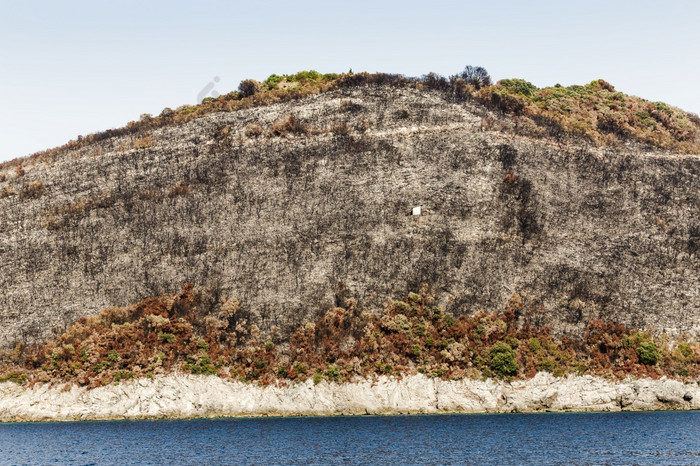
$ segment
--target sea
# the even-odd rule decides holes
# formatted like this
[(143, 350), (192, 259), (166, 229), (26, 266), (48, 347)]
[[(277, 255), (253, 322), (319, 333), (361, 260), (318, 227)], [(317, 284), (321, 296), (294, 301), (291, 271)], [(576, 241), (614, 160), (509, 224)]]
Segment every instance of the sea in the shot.
[(288, 418), (235, 418), (217, 419), (16, 423), (0, 424), (0, 463), (42, 465), (144, 464), (163, 465), (199, 464), (270, 465), (386, 465), (424, 464), (445, 465), (495, 465), (554, 464), (581, 465), (591, 464), (700, 465), (700, 412), (667, 412), (572, 413), (308, 417)]

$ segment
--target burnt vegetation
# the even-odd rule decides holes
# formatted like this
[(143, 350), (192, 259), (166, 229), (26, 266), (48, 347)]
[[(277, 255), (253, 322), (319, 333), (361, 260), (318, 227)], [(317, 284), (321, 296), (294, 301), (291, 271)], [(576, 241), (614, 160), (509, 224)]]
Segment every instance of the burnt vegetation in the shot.
[(151, 377), (177, 371), (195, 374), (209, 374), (241, 381), (265, 384), (308, 380), (338, 382), (381, 375), (399, 376), (418, 373), (448, 379), (492, 377), (510, 379), (531, 377), (542, 370), (558, 376), (589, 374), (619, 379), (629, 376), (657, 378), (663, 376), (689, 380), (700, 376), (700, 344), (686, 339), (669, 340), (598, 319), (589, 322), (582, 338), (553, 338), (549, 328), (517, 323), (517, 317), (528, 305), (515, 293), (501, 313), (480, 312), (456, 317), (437, 306), (425, 287), (421, 293), (410, 293), (405, 299), (388, 303), (381, 315), (363, 312), (340, 283), (335, 305), (314, 321), (302, 323), (288, 340), (282, 338), (278, 328), (263, 332), (255, 325), (251, 325), (237, 300), (215, 296), (211, 292), (188, 284), (179, 294), (150, 298), (129, 307), (107, 309), (92, 317), (82, 318), (57, 337), (42, 344), (27, 346), (20, 344), (0, 355), (0, 380), (21, 383), (72, 383), (93, 387), (138, 377)]

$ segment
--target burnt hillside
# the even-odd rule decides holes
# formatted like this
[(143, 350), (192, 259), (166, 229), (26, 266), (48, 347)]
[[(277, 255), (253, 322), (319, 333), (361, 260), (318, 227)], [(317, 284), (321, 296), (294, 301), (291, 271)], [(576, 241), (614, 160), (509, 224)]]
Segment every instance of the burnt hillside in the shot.
[(209, 113), (184, 122), (78, 144), (56, 156), (1, 167), (0, 178), (0, 345), (9, 346), (19, 340), (38, 341), (78, 319), (110, 306), (123, 306), (151, 296), (177, 292), (187, 281), (208, 289), (213, 311), (224, 296), (236, 297), (253, 322), (264, 328), (274, 324), (287, 332), (334, 304), (339, 282), (368, 310), (379, 311), (384, 300), (427, 285), (447, 310), (456, 314), (501, 309), (515, 292), (526, 304), (520, 318), (551, 326), (558, 333), (581, 331), (588, 320), (598, 317), (642, 328), (699, 334), (700, 326), (700, 156), (680, 154), (634, 142), (597, 146), (589, 139), (563, 138), (517, 130), (517, 118), (477, 99), (454, 100), (438, 89), (373, 84), (341, 87), (323, 93), (257, 107)]

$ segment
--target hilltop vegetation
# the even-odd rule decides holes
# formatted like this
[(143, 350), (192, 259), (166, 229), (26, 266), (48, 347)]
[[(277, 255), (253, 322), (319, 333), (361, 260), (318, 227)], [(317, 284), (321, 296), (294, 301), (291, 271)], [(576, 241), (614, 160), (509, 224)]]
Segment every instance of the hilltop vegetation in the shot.
[[(180, 124), (213, 112), (229, 112), (293, 100), (342, 88), (367, 85), (423, 88), (440, 91), (456, 102), (473, 101), (513, 119), (505, 122), (485, 117), (485, 129), (508, 131), (535, 137), (581, 137), (594, 144), (614, 146), (627, 139), (682, 153), (700, 153), (700, 117), (660, 102), (652, 102), (616, 91), (612, 85), (599, 78), (586, 85), (556, 86), (541, 89), (522, 79), (504, 79), (494, 84), (484, 68), (467, 66), (465, 70), (448, 78), (432, 73), (416, 78), (384, 73), (321, 73), (311, 70), (289, 75), (272, 75), (260, 83), (252, 78), (241, 81), (239, 89), (217, 97), (206, 97), (199, 105), (184, 105), (175, 109), (166, 108), (157, 116), (145, 114), (137, 121), (130, 122), (124, 127), (79, 137), (63, 146), (35, 154), (29, 159), (42, 159), (112, 137), (127, 135), (147, 135), (151, 130), (165, 126)], [(0, 164), (0, 168), (10, 165), (21, 168), (22, 158)]]
[(337, 382), (379, 375), (402, 375), (419, 373), (442, 378), (530, 378), (540, 371), (550, 372), (556, 376), (591, 374), (616, 379), (645, 376), (656, 378), (664, 375), (684, 379), (696, 379), (700, 374), (700, 344), (682, 339), (673, 342), (616, 324), (597, 320), (590, 322), (582, 339), (555, 339), (547, 328), (538, 327), (527, 322), (518, 329), (515, 321), (525, 305), (520, 296), (514, 294), (501, 314), (483, 312), (455, 317), (434, 305), (431, 296), (425, 291), (388, 304), (381, 316), (360, 311), (354, 299), (346, 297), (341, 283), (337, 297), (339, 304), (314, 322), (307, 322), (295, 331), (289, 342), (284, 341), (275, 327), (264, 335), (254, 324), (249, 326), (236, 299), (225, 299), (217, 315), (210, 315), (207, 307), (212, 305), (206, 294), (189, 285), (176, 295), (150, 298), (130, 307), (106, 309), (96, 316), (81, 319), (56, 338), (43, 344), (26, 347), (20, 345), (0, 357), (0, 381), (9, 380), (18, 383), (72, 383), (94, 387), (136, 377), (151, 377), (176, 371), (198, 374), (214, 374), (239, 381), (267, 384), (277, 381), (327, 380)]
[(601, 79), (595, 80), (588, 84), (565, 87), (557, 85), (540, 89), (528, 82), (520, 79), (503, 79), (496, 85), (479, 91), (476, 97), (526, 122), (518, 122), (521, 127), (529, 127), (535, 136), (539, 131), (533, 124), (544, 128), (550, 125), (569, 134), (586, 138), (598, 145), (614, 145), (623, 140), (631, 139), (659, 147), (684, 153), (698, 153), (698, 131), (700, 127), (700, 120), (698, 116), (660, 102), (651, 102), (616, 91), (612, 85)]

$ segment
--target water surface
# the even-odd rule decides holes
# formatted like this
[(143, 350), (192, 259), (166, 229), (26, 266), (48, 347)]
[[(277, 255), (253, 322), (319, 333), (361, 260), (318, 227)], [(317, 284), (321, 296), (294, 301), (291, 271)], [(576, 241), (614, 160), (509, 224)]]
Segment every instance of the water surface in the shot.
[(296, 418), (269, 418), (47, 423), (21, 423), (0, 425), (0, 462), (6, 464), (403, 464), (700, 464), (700, 412), (572, 413), (549, 414), (383, 416)]

